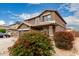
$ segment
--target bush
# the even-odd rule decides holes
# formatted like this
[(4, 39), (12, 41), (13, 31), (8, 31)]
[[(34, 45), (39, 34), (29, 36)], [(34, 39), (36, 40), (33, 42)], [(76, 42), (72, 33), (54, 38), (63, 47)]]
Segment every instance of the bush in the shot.
[(50, 39), (39, 32), (38, 32), (32, 31), (34, 32), (30, 32), (26, 33), (19, 38), (13, 46), (9, 48), (10, 55), (19, 56), (48, 56), (53, 55), (51, 54), (55, 52), (53, 48), (51, 42), (50, 44), (51, 40)]
[(6, 31), (6, 29), (0, 29), (0, 32), (5, 33)]
[(55, 32), (54, 37), (56, 47), (61, 49), (70, 50), (73, 48), (73, 43), (74, 37), (72, 32)]

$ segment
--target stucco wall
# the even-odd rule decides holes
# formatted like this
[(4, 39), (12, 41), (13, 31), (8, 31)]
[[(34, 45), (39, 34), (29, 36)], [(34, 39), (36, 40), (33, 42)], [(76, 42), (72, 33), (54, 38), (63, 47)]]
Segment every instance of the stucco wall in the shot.
[(17, 29), (26, 29), (30, 27), (24, 24), (23, 24)]
[(66, 29), (60, 26), (56, 26), (55, 31), (57, 32), (58, 31), (62, 31), (66, 30)]

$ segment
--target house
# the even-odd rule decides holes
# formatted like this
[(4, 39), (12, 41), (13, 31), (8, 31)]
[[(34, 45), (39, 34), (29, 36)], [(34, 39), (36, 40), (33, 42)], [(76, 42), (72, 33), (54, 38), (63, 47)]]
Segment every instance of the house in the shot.
[(19, 22), (19, 24), (17, 23), (15, 24), (9, 25), (6, 30), (6, 33), (10, 34), (12, 36), (18, 36), (18, 30), (17, 29), (20, 24)]
[(58, 12), (59, 11), (53, 10), (46, 10), (44, 11), (39, 15), (35, 17), (25, 20), (24, 21), (24, 22), (17, 27), (17, 28), (19, 32), (19, 34), (21, 34), (28, 31), (32, 30), (36, 30), (44, 33), (50, 37), (53, 37), (54, 32), (57, 31), (62, 31), (66, 30), (66, 24), (67, 24), (64, 20), (60, 15)]
[(0, 25), (0, 29), (6, 29), (7, 26), (3, 25)]

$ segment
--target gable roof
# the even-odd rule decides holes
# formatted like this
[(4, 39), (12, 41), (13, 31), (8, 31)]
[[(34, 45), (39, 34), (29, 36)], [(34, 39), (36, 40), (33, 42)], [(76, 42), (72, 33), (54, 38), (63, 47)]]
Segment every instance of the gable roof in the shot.
[(8, 25), (10, 26), (6, 29), (17, 29), (20, 24), (11, 24), (13, 25)]
[(17, 29), (22, 25), (24, 24), (28, 26), (33, 26), (31, 24), (24, 22), (22, 22), (17, 28)]
[(8, 27), (4, 25), (0, 25), (0, 29), (6, 29)]
[(34, 19), (41, 16), (43, 14), (48, 11), (49, 12), (55, 12), (61, 19), (65, 24), (67, 24), (63, 18), (62, 18), (58, 12), (59, 11), (53, 10), (46, 10), (44, 11), (39, 15), (35, 17), (25, 20), (23, 21), (26, 21)]

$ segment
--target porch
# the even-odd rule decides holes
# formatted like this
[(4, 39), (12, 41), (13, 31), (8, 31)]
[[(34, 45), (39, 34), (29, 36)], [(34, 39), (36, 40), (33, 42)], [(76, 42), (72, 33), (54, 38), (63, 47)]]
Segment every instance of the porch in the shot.
[(55, 30), (55, 27), (57, 26), (53, 25), (47, 25), (45, 26), (41, 26), (33, 27), (30, 29), (37, 31), (39, 31), (45, 35), (51, 38), (53, 38)]

